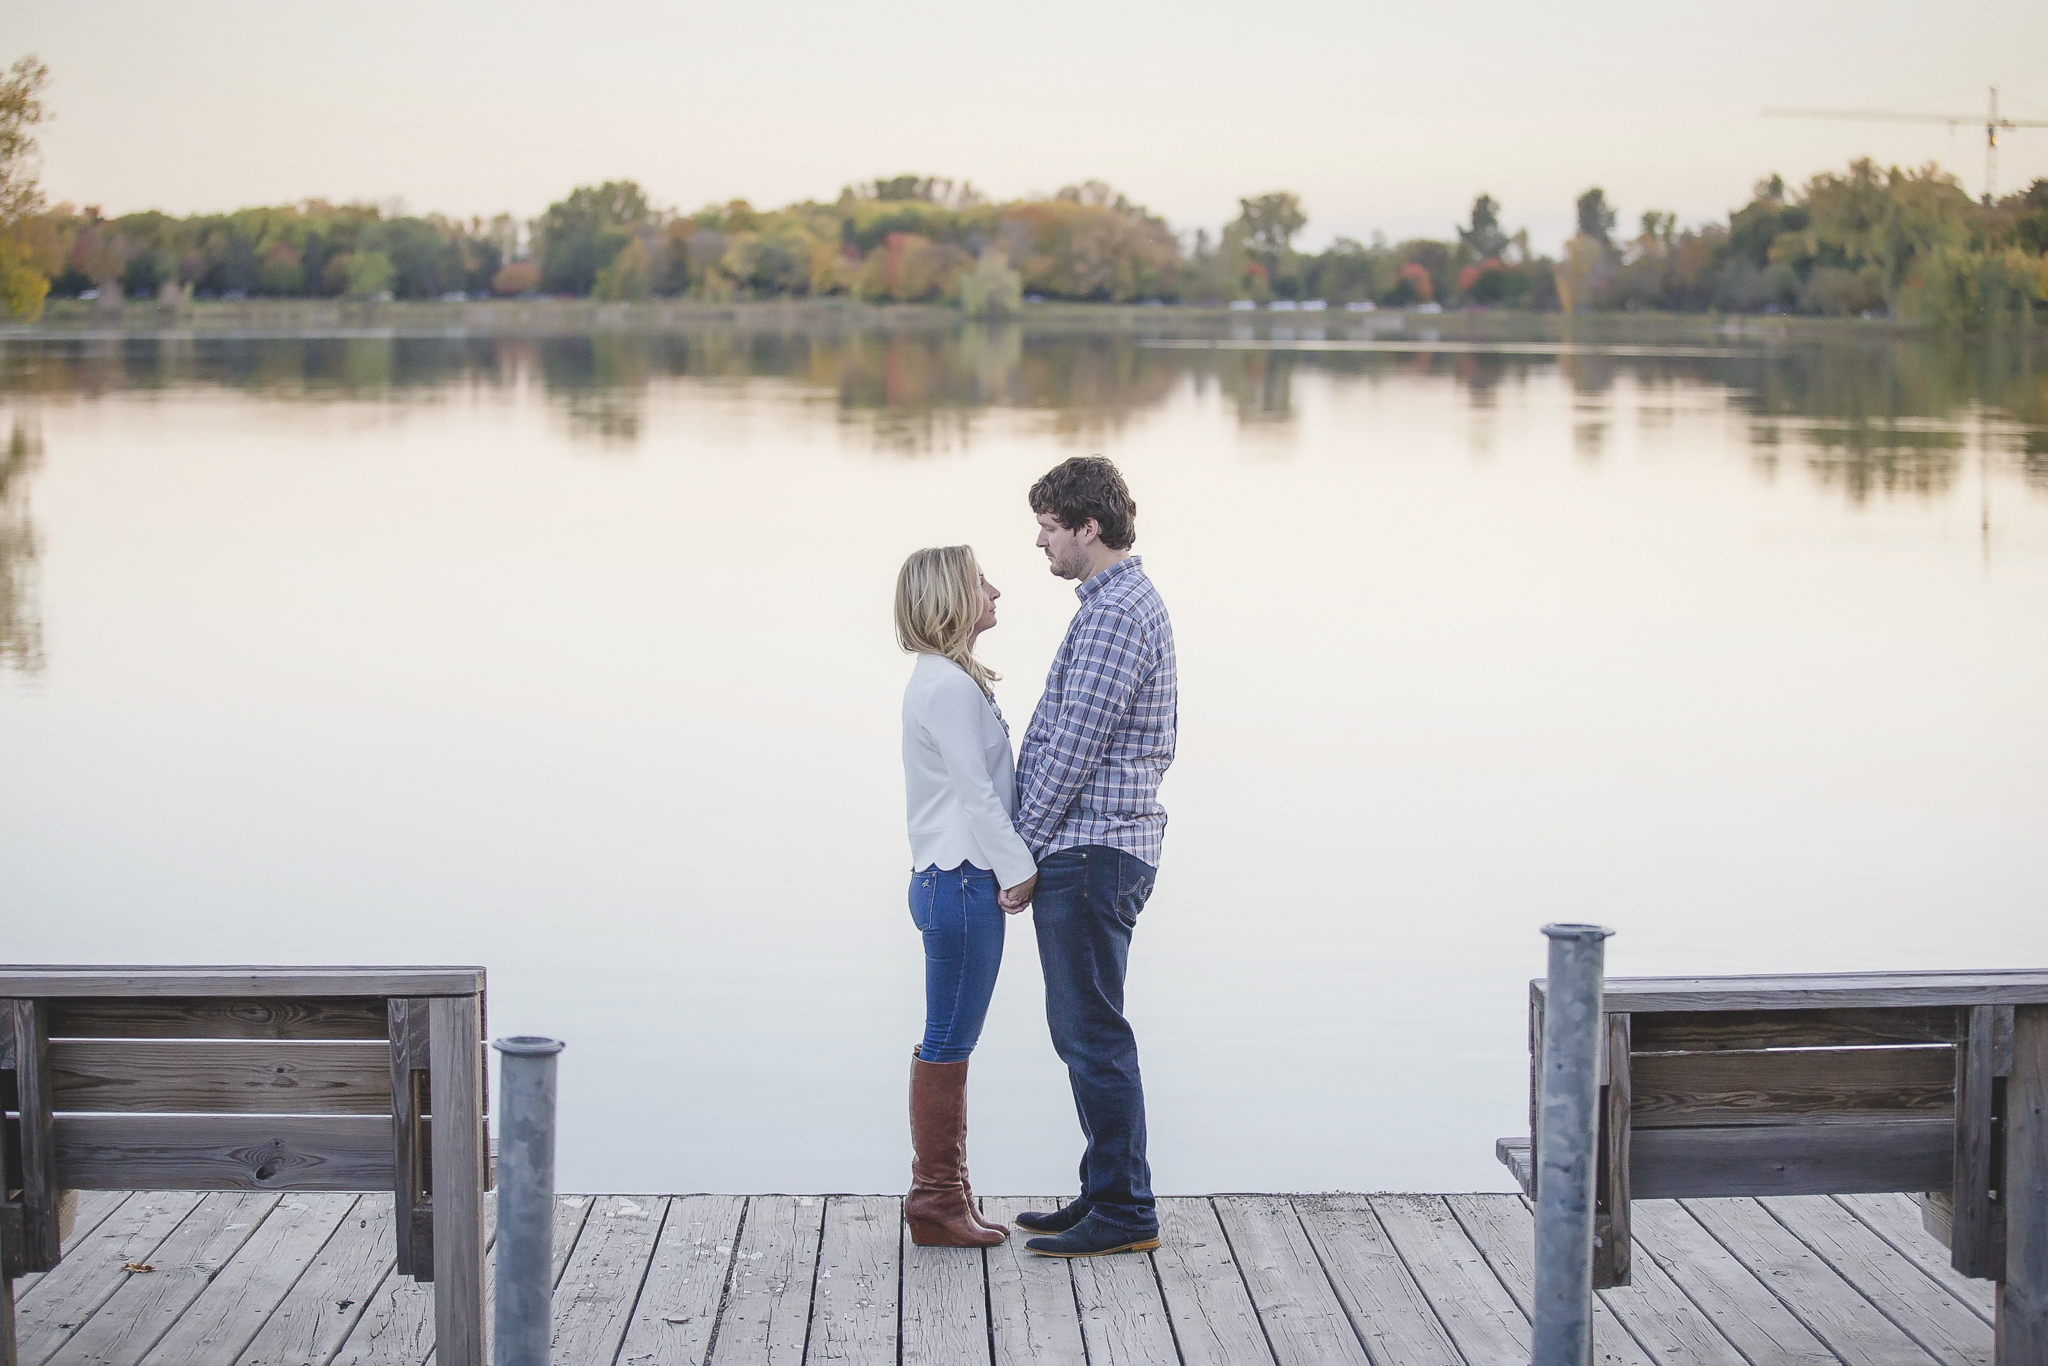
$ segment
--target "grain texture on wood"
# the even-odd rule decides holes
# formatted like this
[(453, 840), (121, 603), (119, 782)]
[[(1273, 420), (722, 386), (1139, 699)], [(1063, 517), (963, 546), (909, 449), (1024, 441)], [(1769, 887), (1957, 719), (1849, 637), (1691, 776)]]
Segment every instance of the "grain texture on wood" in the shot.
[(660, 1196), (603, 1196), (595, 1200), (565, 1271), (555, 1287), (553, 1302), (553, 1353), (564, 1362), (610, 1363), (623, 1340), (656, 1245), (668, 1201)]
[(201, 997), (151, 997), (135, 999), (55, 998), (50, 1001), (52, 1038), (379, 1041), (384, 1035), (385, 1004), (380, 996), (240, 999)]
[(1953, 1267), (1966, 1275), (1996, 1280), (2002, 1276), (2004, 1263), (2003, 1226), (1995, 1227), (1992, 1187), (1995, 1155), (1994, 1103), (1997, 1007), (1980, 1006), (1957, 1012), (1967, 1023), (1961, 1045), (1955, 1051), (1954, 1085), (1956, 1118), (1954, 1140), (1955, 1167), (1950, 1197), (1949, 1239)]
[(1214, 1203), (1233, 1258), (1244, 1279), (1275, 1360), (1283, 1366), (1322, 1362), (1366, 1364), (1370, 1359), (1291, 1200), (1282, 1196), (1217, 1196)]
[(1809, 1248), (1792, 1235), (1754, 1199), (1682, 1201), (1714, 1238), (1766, 1285), (1807, 1328), (1845, 1362), (1920, 1363), (1927, 1359), (1923, 1350)]
[(387, 1047), (379, 1042), (244, 1042), (177, 1040), (60, 1040), (51, 1045), (51, 1066), (57, 1110), (72, 1111), (388, 1115), (391, 1101)]
[(1635, 1104), (1635, 1079), (1631, 1056), (1631, 1016), (1612, 1013), (1606, 1015), (1605, 1046), (1608, 1076), (1600, 1092), (1593, 1263), (1593, 1284), (1596, 1289), (1628, 1284), (1632, 1271), (1632, 1236), (1630, 1232), (1630, 1206), (1632, 1197), (1631, 1162)]
[(1082, 1334), (1090, 1362), (1119, 1366), (1144, 1362), (1167, 1366), (1178, 1360), (1172, 1330), (1149, 1253), (1073, 1259), (1071, 1269)]
[(1911, 1007), (1948, 1007), (1979, 1004), (2015, 1005), (2048, 1001), (2048, 969), (2021, 969), (1961, 972), (1945, 971), (1606, 979), (1603, 995), (1606, 1009), (1631, 1013)]
[(20, 1354), (25, 1366), (36, 1366), (54, 1354), (133, 1275), (122, 1268), (129, 1264), (149, 1264), (149, 1259), (203, 1197), (189, 1192), (154, 1192), (132, 1195), (116, 1213), (66, 1254), (60, 1263), (17, 1297), (16, 1328)]
[(1952, 1295), (1830, 1196), (1772, 1197), (1761, 1202), (1767, 1211), (1869, 1302), (1944, 1366), (1988, 1366), (1992, 1352), (1992, 1330), (1970, 1307)]
[(148, 1257), (149, 1272), (131, 1272), (101, 1308), (65, 1345), (63, 1358), (80, 1366), (129, 1366), (142, 1359), (163, 1335), (170, 1331), (216, 1275), (261, 1225), (279, 1197), (267, 1194), (213, 1194), (206, 1197)]
[(170, 1325), (144, 1360), (144, 1366), (221, 1366), (236, 1359), (274, 1312), (357, 1201), (354, 1195), (290, 1195), (282, 1197), (214, 1196), (213, 1200), (270, 1201), (271, 1208), (224, 1265), (219, 1265), (183, 1313)]
[(1632, 1142), (1631, 1180), (1635, 1199), (1651, 1198), (1863, 1193), (1944, 1189), (1950, 1185), (1953, 1167), (1952, 1121), (1945, 1119), (1818, 1120), (1797, 1124), (1685, 1129), (1636, 1129)]
[(1864, 1194), (1832, 1197), (1898, 1252), (1917, 1266), (1954, 1298), (1970, 1308), (1988, 1324), (1992, 1322), (1994, 1295), (1991, 1282), (1966, 1276), (1953, 1268), (1947, 1246), (1937, 1241), (1924, 1227), (1921, 1210), (1913, 1197), (1901, 1194)]
[(1211, 1200), (1195, 1197), (1173, 1197), (1158, 1200), (1162, 1245), (1153, 1255), (1153, 1263), (1183, 1366), (1229, 1366), (1270, 1361), (1271, 1354), (1264, 1332)]
[[(711, 1343), (746, 1200), (732, 1196), (691, 1195), (672, 1198), (617, 1360), (624, 1366), (700, 1366)], [(888, 1286), (892, 1307), (895, 1287), (893, 1273)], [(893, 1308), (888, 1323), (893, 1344)]]
[(987, 1311), (986, 1264), (981, 1249), (918, 1247), (911, 1243), (907, 1226), (901, 1226), (899, 1247), (902, 1261), (900, 1340), (902, 1366), (984, 1366), (992, 1361)]
[(390, 1100), (396, 1267), (398, 1274), (431, 1280), (433, 1266), (431, 1204), (427, 1181), (430, 1142), (424, 1120), (430, 1100), (429, 1086), (431, 1013), (427, 1000), (399, 997), (385, 1001), (387, 1090)]
[(1495, 1272), (1468, 1237), (1440, 1196), (1386, 1195), (1372, 1198), (1373, 1209), (1454, 1343), (1468, 1361), (1525, 1361), (1530, 1353), (1530, 1325)]
[(13, 1134), (12, 1166), (18, 1167), (20, 1184), (21, 1240), (13, 1260), (17, 1270), (48, 1271), (59, 1263), (62, 1244), (59, 1201), (59, 1160), (54, 1137), (53, 1076), (50, 1069), (47, 1005), (37, 1000), (15, 999), (5, 1003), (5, 1019), (0, 1019), (0, 1030), (10, 1025), (15, 1044), (15, 1102), (19, 1120)]
[(824, 1208), (821, 1198), (761, 1195), (748, 1200), (723, 1310), (710, 1357), (711, 1366), (796, 1366), (803, 1354)]
[[(431, 1362), (435, 1337), (433, 1285), (388, 1272), (364, 1302), (358, 1317), (332, 1360), (332, 1366), (419, 1366), (422, 1361)], [(557, 1263), (565, 1259), (559, 1247), (565, 1221), (569, 1226), (569, 1238), (573, 1241), (591, 1197), (558, 1199), (556, 1211)], [(487, 1248), (495, 1232), (496, 1201), (485, 1202)]]
[(1876, 1009), (1744, 1010), (1720, 1012), (1662, 1012), (1635, 1016), (1633, 1048), (1642, 1053), (1791, 1048), (1817, 1048), (1952, 1043), (1958, 1038), (1954, 1010), (1945, 1006)]
[(848, 1363), (854, 1366), (894, 1366), (897, 1354), (900, 1200), (891, 1196), (835, 1196), (827, 1199), (812, 1304), (807, 1363)]
[(83, 968), (29, 968), (0, 966), (0, 996), (41, 998), (198, 997), (229, 998), (301, 997), (476, 996), (485, 989), (483, 968), (308, 967), (279, 966)]
[(472, 995), (433, 999), (430, 1010), (431, 1106), (434, 1122), (431, 1130), (436, 1356), (443, 1366), (484, 1366), (487, 1331), (484, 1313), (483, 1270), (484, 1133), (482, 1063), (478, 1049), (482, 1026), (480, 999)]
[[(237, 1366), (322, 1366), (340, 1349), (390, 1267), (392, 1259), (392, 1200), (387, 1193), (358, 1196), (326, 1243), (317, 1249), (296, 1280), (233, 1362)], [(225, 1366), (227, 1357), (215, 1357), (218, 1366)]]
[[(1069, 1263), (1063, 1259), (1040, 1257), (1025, 1250), (1023, 1243), (1033, 1234), (1013, 1226), (1010, 1239), (987, 1253), (988, 1285), (995, 1366), (1085, 1366), (1086, 1360)], [(1024, 1210), (1053, 1210), (1058, 1199), (983, 1198), (983, 1210), (990, 1218), (1009, 1224)]]
[(1633, 1118), (1636, 1129), (1696, 1125), (1773, 1124), (1789, 1116), (1845, 1114), (1947, 1116), (1952, 1113), (1955, 1080), (1954, 1050), (1943, 1045), (1893, 1048), (1816, 1049), (1684, 1054), (1641, 1054), (1633, 1059)]
[[(1482, 1254), (1524, 1317), (1532, 1315), (1534, 1218), (1520, 1196), (1509, 1194), (1445, 1195), (1444, 1200), (1466, 1236)], [(1654, 1366), (1658, 1359), (1647, 1354), (1601, 1299), (1595, 1298), (1593, 1306), (1594, 1361), (1609, 1366)]]
[(1377, 1366), (1463, 1366), (1463, 1360), (1426, 1297), (1379, 1222), (1368, 1198), (1362, 1195), (1296, 1196), (1293, 1202), (1343, 1308)]
[[(1712, 1321), (1716, 1329), (1751, 1362), (1773, 1366), (1838, 1366), (1838, 1359), (1743, 1264), (1735, 1259), (1688, 1211), (1673, 1201), (1638, 1201), (1634, 1214), (1640, 1266), (1646, 1256)], [(1606, 1292), (1611, 1302), (1625, 1292)]]
[(88, 1114), (59, 1116), (56, 1125), (56, 1149), (64, 1181), (78, 1189), (116, 1190), (133, 1188), (202, 1190), (277, 1189), (359, 1192), (391, 1188), (390, 1121), (372, 1116), (193, 1116)]
[(2007, 1231), (2005, 1265), (1997, 1320), (1999, 1366), (2048, 1362), (2048, 1006), (2030, 1005), (2014, 1010), (2012, 1064), (2006, 1090), (2006, 1162), (2004, 1180)]

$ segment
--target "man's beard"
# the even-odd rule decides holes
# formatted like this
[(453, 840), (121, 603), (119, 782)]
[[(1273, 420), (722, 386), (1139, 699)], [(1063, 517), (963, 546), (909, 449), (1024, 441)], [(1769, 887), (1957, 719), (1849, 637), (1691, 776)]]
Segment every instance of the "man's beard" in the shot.
[(1065, 558), (1054, 558), (1051, 563), (1052, 572), (1058, 577), (1073, 580), (1081, 580), (1086, 574), (1087, 560), (1078, 551)]

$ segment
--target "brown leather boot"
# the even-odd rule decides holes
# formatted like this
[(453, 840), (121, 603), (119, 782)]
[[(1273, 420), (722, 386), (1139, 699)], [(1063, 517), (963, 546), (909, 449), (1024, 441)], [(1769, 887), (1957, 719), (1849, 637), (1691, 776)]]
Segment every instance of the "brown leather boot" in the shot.
[(962, 1177), (964, 1148), (966, 1063), (933, 1064), (914, 1057), (910, 1085), (910, 1115), (914, 1152), (911, 1188), (902, 1205), (914, 1244), (921, 1246), (986, 1247), (1002, 1243), (1007, 1234), (984, 1227), (974, 1218)]
[[(987, 1219), (981, 1211), (971, 1185), (966, 1159), (966, 1133), (963, 1103), (963, 1120), (961, 1132), (960, 1160), (960, 1178), (969, 1214), (976, 1224), (985, 1229), (1008, 1237), (1008, 1225)], [(962, 1087), (964, 1096), (966, 1063), (964, 1059), (959, 1065), (963, 1069)]]

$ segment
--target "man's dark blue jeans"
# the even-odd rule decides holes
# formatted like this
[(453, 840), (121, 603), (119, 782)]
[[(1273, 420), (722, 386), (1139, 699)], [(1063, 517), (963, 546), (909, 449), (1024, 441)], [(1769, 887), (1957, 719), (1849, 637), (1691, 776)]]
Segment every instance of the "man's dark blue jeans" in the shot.
[(1154, 885), (1155, 869), (1134, 856), (1104, 845), (1066, 849), (1041, 859), (1032, 911), (1046, 988), (1048, 1021), (1055, 1050), (1066, 1065), (1086, 1146), (1080, 1169), (1081, 1199), (1095, 1217), (1131, 1233), (1156, 1234), (1158, 1222), (1146, 1152), (1146, 1120), (1135, 1036), (1123, 1013), (1126, 968), (1133, 929)]

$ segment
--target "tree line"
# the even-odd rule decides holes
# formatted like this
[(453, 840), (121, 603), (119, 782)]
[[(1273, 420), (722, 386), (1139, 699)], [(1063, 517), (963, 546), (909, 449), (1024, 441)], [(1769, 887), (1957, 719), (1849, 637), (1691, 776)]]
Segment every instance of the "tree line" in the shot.
[(1338, 240), (1319, 252), (1296, 248), (1309, 217), (1298, 196), (1284, 190), (1244, 198), (1232, 223), (1187, 234), (1099, 180), (997, 204), (964, 183), (907, 174), (847, 186), (834, 198), (759, 210), (741, 199), (687, 213), (659, 206), (632, 180), (576, 188), (534, 220), (457, 218), (322, 201), (180, 217), (149, 211), (106, 217), (97, 208), (42, 204), (27, 160), (44, 72), (27, 58), (0, 85), (0, 284), (15, 317), (35, 316), (44, 296), (118, 298), (250, 297), (395, 299), (549, 295), (609, 299), (686, 298), (711, 301), (838, 297), (874, 302), (953, 304), (973, 314), (1016, 312), (1027, 300), (1204, 304), (1295, 302), (1577, 311), (1622, 309), (1872, 315), (1966, 330), (2024, 325), (2048, 294), (2048, 179), (1994, 202), (1974, 201), (1940, 168), (1883, 168), (1866, 158), (1792, 188), (1774, 174), (1723, 221), (1680, 227), (1673, 212), (1644, 210), (1633, 236), (1618, 231), (1619, 211), (1597, 187), (1576, 200), (1577, 230), (1555, 257), (1532, 250), (1527, 233), (1506, 230), (1501, 203), (1483, 192), (1445, 238)]

